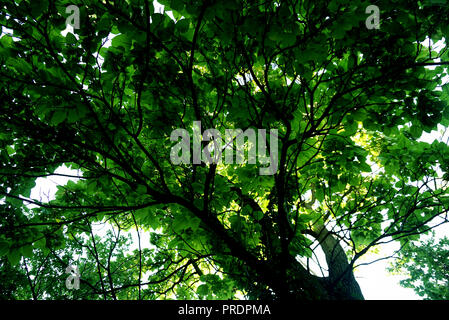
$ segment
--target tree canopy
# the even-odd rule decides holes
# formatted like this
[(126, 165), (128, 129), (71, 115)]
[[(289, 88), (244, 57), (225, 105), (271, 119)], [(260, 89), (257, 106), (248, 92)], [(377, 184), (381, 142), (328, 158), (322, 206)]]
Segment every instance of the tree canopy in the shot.
[[(439, 138), (428, 144), (419, 137), (449, 124), (449, 86), (443, 83), (449, 61), (446, 39), (449, 33), (449, 7), (439, 1), (409, 0), (288, 0), (284, 1), (210, 0), (162, 0), (165, 11), (158, 11), (149, 0), (9, 0), (0, 2), (0, 23), (3, 32), (0, 41), (0, 121), (0, 294), (7, 299), (225, 299), (246, 297), (252, 299), (364, 299), (353, 272), (361, 258), (374, 247), (393, 241), (403, 246), (448, 219), (449, 146)], [(201, 121), (202, 129), (213, 128), (224, 134), (225, 129), (277, 129), (278, 153), (276, 172), (272, 175), (259, 175), (263, 163), (172, 163), (170, 156), (174, 144), (170, 133), (181, 128), (193, 134), (192, 123)], [(29, 198), (38, 177), (71, 176), (72, 180), (58, 187), (54, 200)], [(66, 267), (72, 263), (80, 269), (80, 290), (70, 290), (65, 287)], [(78, 7), (79, 23), (66, 31), (69, 5)], [(379, 25), (369, 26), (370, 14), (366, 10), (371, 4), (379, 8)], [(71, 169), (74, 174), (57, 171), (62, 165)], [(317, 257), (317, 251), (323, 252), (325, 261)], [(245, 150), (252, 148), (246, 140)]]

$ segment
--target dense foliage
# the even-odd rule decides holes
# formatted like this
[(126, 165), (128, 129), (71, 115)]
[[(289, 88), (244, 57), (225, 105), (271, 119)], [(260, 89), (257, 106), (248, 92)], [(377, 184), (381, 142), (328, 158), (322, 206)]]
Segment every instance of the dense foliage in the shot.
[[(149, 0), (0, 0), (0, 24), (4, 29), (0, 42), (0, 195), (0, 288), (3, 298), (36, 299), (84, 298), (89, 299), (239, 298), (298, 299), (360, 299), (364, 298), (352, 272), (360, 258), (375, 246), (395, 240), (404, 245), (432, 227), (447, 222), (449, 158), (449, 145), (436, 139), (432, 144), (418, 140), (423, 134), (449, 124), (449, 87), (443, 83), (449, 61), (446, 39), (449, 33), (449, 8), (436, 1), (398, 0), (300, 0), (294, 1), (164, 0), (165, 12), (157, 12)], [(278, 171), (273, 175), (259, 175), (260, 164), (173, 164), (170, 160), (171, 132), (179, 127), (191, 131), (193, 121), (201, 121), (202, 128), (231, 129), (277, 129), (279, 134)], [(74, 178), (59, 188), (54, 200), (29, 199), (37, 178), (64, 175)], [(68, 290), (65, 286), (67, 264), (78, 265), (81, 275), (80, 290)], [(65, 34), (68, 5), (77, 5), (80, 10), (80, 27)], [(372, 4), (380, 8), (380, 28), (367, 28), (366, 8)], [(310, 268), (319, 247), (326, 255), (319, 272)], [(56, 170), (64, 165), (73, 170), (67, 174)]]
[(406, 279), (401, 280), (401, 285), (406, 288), (413, 288), (417, 294), (427, 299), (438, 300), (449, 300), (449, 239), (446, 236), (438, 241), (432, 239), (418, 243), (410, 243), (402, 249), (398, 258), (393, 265), (392, 271), (402, 273), (406, 275)]

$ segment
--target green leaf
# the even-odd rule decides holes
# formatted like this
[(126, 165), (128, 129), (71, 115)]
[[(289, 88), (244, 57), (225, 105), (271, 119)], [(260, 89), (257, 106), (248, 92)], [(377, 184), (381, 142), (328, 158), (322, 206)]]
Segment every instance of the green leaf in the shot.
[(101, 18), (97, 25), (97, 27), (99, 31), (107, 31), (111, 26), (112, 19), (111, 18), (110, 14), (106, 13), (101, 17)]
[(366, 163), (365, 162), (361, 162), (360, 164), (360, 168), (362, 172), (370, 172), (372, 171), (370, 166)]
[(14, 148), (10, 146), (6, 146), (6, 149), (9, 156), (13, 155), (15, 153), (15, 149)]
[(136, 191), (139, 194), (146, 194), (147, 192), (147, 187), (144, 185), (138, 185)]
[(412, 125), (411, 129), (410, 127), (410, 132), (413, 137), (417, 139), (421, 137), (423, 129), (417, 125)]
[(11, 265), (15, 266), (19, 263), (22, 256), (19, 249), (12, 249), (9, 253), (7, 257), (8, 257), (8, 261), (9, 261)]
[(209, 289), (208, 285), (204, 284), (200, 284), (202, 285), (198, 286), (197, 291), (198, 295), (203, 296), (205, 296), (209, 294)]
[(58, 125), (61, 123), (66, 119), (67, 115), (66, 111), (64, 110), (59, 110), (55, 112), (54, 112), (52, 117), (51, 120), (50, 120), (53, 125)]
[(33, 255), (33, 249), (32, 245), (27, 245), (23, 247), (22, 248), (22, 252), (25, 257), (31, 258)]
[(315, 190), (315, 194), (316, 198), (319, 202), (323, 202), (324, 198), (324, 190), (322, 188), (318, 188)]
[(1, 257), (5, 255), (9, 252), (9, 243), (5, 241), (0, 241), (0, 257)]
[(182, 19), (176, 23), (176, 27), (177, 29), (180, 33), (184, 33), (188, 31), (190, 26), (190, 21), (187, 19)]
[(75, 35), (69, 32), (68, 32), (66, 36), (66, 43), (71, 44), (76, 44), (78, 41), (75, 36)]
[(10, 203), (13, 206), (17, 208), (19, 208), (23, 205), (23, 201), (19, 199), (13, 197), (7, 196), (6, 198), (6, 202)]
[(291, 46), (295, 44), (296, 40), (296, 36), (295, 34), (287, 33), (285, 34), (283, 34), (281, 42), (283, 46)]
[(36, 248), (43, 249), (46, 247), (46, 238), (44, 237), (40, 239), (33, 244)]
[(179, 233), (186, 229), (187, 228), (187, 224), (185, 219), (180, 218), (176, 218), (173, 223), (172, 225), (175, 232)]
[(255, 211), (254, 213), (254, 217), (256, 220), (260, 220), (262, 219), (264, 215), (262, 211)]
[(111, 44), (114, 47), (121, 47), (125, 49), (131, 49), (132, 39), (128, 37), (129, 36), (125, 34), (121, 34), (116, 36), (112, 39)]

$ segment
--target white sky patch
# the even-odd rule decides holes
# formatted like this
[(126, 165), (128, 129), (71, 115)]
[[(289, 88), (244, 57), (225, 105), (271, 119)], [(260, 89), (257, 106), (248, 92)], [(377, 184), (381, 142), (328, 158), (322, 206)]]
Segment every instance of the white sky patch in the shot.
[[(36, 185), (31, 191), (30, 198), (37, 200), (41, 202), (47, 202), (55, 199), (55, 193), (58, 191), (57, 186), (61, 186), (66, 184), (70, 180), (77, 182), (79, 179), (67, 176), (83, 176), (79, 170), (73, 170), (64, 165), (63, 165), (55, 170), (54, 175), (47, 177), (36, 178)], [(37, 207), (36, 205), (30, 204), (29, 206), (30, 208)]]
[(155, 0), (153, 1), (154, 11), (155, 13), (159, 13), (163, 14), (164, 13), (168, 15), (172, 20), (176, 21), (176, 20), (173, 15), (172, 11), (165, 11), (164, 8), (165, 6), (161, 4)]
[(61, 35), (64, 37), (66, 37), (68, 33), (70, 33), (74, 34), (75, 38), (78, 40), (79, 40), (79, 36), (76, 33), (74, 29), (70, 24), (66, 24), (66, 30), (65, 28), (62, 32), (61, 30)]
[[(413, 289), (400, 287), (399, 281), (406, 278), (406, 277), (399, 275), (393, 275), (388, 272), (387, 269), (392, 259), (377, 261), (371, 264), (359, 266), (354, 273), (356, 279), (360, 286), (365, 299), (370, 300), (421, 300), (422, 298), (415, 293)], [(391, 255), (400, 245), (396, 243), (384, 244), (379, 249), (379, 253), (368, 253), (356, 262), (356, 264), (367, 263)]]
[[(5, 35), (11, 36), (11, 38), (13, 34), (13, 30), (5, 27), (3, 25), (1, 28), (1, 34), (0, 38), (1, 37)], [(15, 41), (17, 41), (20, 39), (13, 37), (14, 42)]]
[[(408, 278), (403, 275), (395, 275), (388, 272), (387, 269), (394, 260), (390, 259), (375, 261), (381, 259), (389, 256), (399, 249), (399, 243), (393, 242), (379, 246), (377, 253), (372, 252), (368, 253), (359, 259), (356, 264), (375, 262), (371, 264), (361, 265), (355, 271), (355, 276), (361, 288), (366, 300), (422, 300), (422, 297), (416, 294), (413, 289), (400, 286), (399, 281)], [(439, 239), (449, 234), (449, 225), (445, 224), (434, 229), (436, 239)], [(422, 240), (430, 239), (431, 235), (423, 235)]]

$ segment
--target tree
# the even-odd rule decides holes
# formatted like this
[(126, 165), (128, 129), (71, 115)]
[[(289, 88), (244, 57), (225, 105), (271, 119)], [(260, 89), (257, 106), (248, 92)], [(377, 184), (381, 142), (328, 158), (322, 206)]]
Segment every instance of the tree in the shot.
[[(411, 0), (375, 1), (380, 13), (379, 28), (368, 28), (366, 8), (372, 4), (362, 0), (238, 1), (164, 0), (165, 13), (157, 12), (148, 0), (114, 0), (0, 1), (0, 24), (5, 34), (0, 38), (1, 66), (0, 192), (2, 196), (0, 222), (0, 253), (14, 269), (6, 274), (24, 276), (20, 298), (53, 299), (68, 297), (96, 299), (220, 298), (313, 299), (364, 299), (353, 273), (359, 259), (372, 248), (387, 242), (416, 240), (434, 226), (447, 222), (448, 198), (449, 147), (439, 140), (429, 143), (418, 140), (422, 134), (449, 124), (448, 87), (442, 83), (449, 60), (445, 37), (449, 31), (449, 9), (435, 2)], [(174, 129), (185, 129), (193, 136), (193, 122), (200, 121), (203, 128), (215, 128), (224, 136), (225, 129), (266, 129), (267, 145), (275, 173), (259, 175), (259, 169), (267, 166), (258, 153), (256, 163), (193, 162), (197, 148), (187, 155), (188, 163), (174, 164), (170, 155), (181, 140), (171, 139)], [(72, 176), (73, 180), (60, 187), (54, 200), (30, 199), (37, 178), (57, 175)], [(70, 292), (64, 288), (64, 269), (75, 260), (82, 271), (80, 292)], [(65, 12), (69, 4), (79, 7), (79, 27), (63, 34), (67, 22), (78, 18)], [(79, 174), (60, 174), (55, 170), (65, 165)], [(322, 275), (311, 270), (311, 260), (320, 263)], [(245, 139), (244, 154), (251, 154), (251, 139)], [(319, 247), (325, 253), (326, 262), (315, 257)], [(109, 237), (97, 231), (99, 224), (109, 229)], [(152, 248), (143, 239), (150, 234)], [(136, 237), (134, 241), (125, 240), (132, 233)], [(206, 140), (199, 147), (211, 148)], [(232, 151), (243, 151), (232, 143)], [(52, 285), (52, 277), (61, 283)]]
[(434, 237), (426, 241), (422, 241), (416, 244), (411, 243), (404, 247), (400, 254), (399, 259), (396, 260), (391, 269), (392, 272), (405, 274), (408, 277), (400, 282), (403, 287), (408, 288), (413, 288), (415, 292), (426, 299), (439, 300), (449, 300), (449, 238), (443, 237), (436, 244)]

